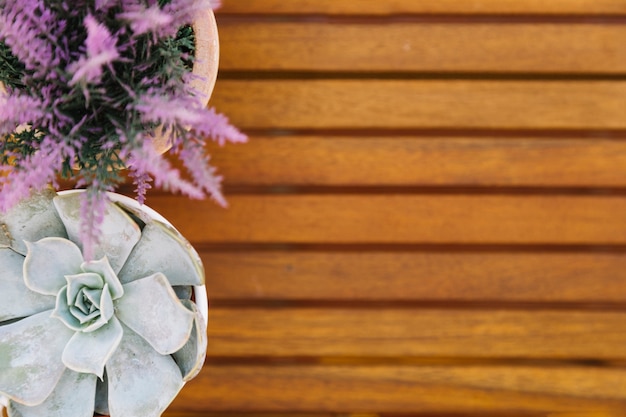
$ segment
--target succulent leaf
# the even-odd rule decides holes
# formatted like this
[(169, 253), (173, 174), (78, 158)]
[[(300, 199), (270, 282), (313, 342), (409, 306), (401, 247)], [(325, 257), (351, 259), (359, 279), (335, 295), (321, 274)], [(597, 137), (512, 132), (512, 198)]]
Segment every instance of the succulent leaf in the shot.
[(160, 272), (150, 276), (124, 285), (125, 296), (116, 301), (117, 316), (123, 323), (132, 329), (142, 337), (158, 352), (163, 355), (171, 354), (182, 348), (188, 339), (191, 331), (194, 319), (194, 314), (181, 304), (165, 276)]
[(0, 394), (25, 405), (32, 406), (40, 404), (48, 397), (63, 374), (65, 367), (60, 358), (67, 342), (74, 333), (58, 320), (50, 317), (50, 311), (45, 311), (6, 326), (0, 326)]
[(169, 355), (160, 355), (140, 336), (127, 327), (123, 326), (124, 336), (120, 345), (107, 364), (107, 373), (110, 417), (117, 417), (133, 416), (138, 417), (159, 417), (184, 385), (179, 368)]
[(94, 374), (101, 378), (103, 377), (105, 365), (119, 345), (123, 335), (123, 331), (120, 322), (113, 316), (109, 323), (92, 332), (76, 332), (71, 338), (67, 344), (63, 352), (62, 359), (65, 366), (77, 372)]
[(206, 332), (206, 324), (204, 319), (193, 302), (186, 300), (181, 301), (189, 310), (194, 312), (195, 317), (193, 329), (189, 339), (183, 348), (176, 352), (172, 356), (180, 368), (183, 375), (183, 380), (187, 381), (195, 377), (201, 370), (205, 360), (207, 347)]
[(74, 372), (70, 370), (65, 370), (51, 394), (39, 405), (32, 407), (24, 406), (15, 402), (11, 402), (8, 411), (8, 417), (93, 417), (93, 399), (97, 377), (94, 375)]
[(99, 260), (85, 262), (81, 267), (82, 270), (86, 272), (94, 272), (101, 276), (108, 285), (112, 300), (119, 298), (123, 295), (123, 288), (121, 283), (105, 255), (105, 257)]
[(151, 221), (145, 225), (142, 231), (142, 237), (130, 255), (127, 262), (119, 273), (119, 278), (124, 284), (157, 272), (163, 273), (172, 285), (204, 285), (204, 271), (199, 256), (187, 240), (176, 230), (158, 221)]
[[(141, 230), (128, 214), (113, 203), (108, 202), (101, 227), (102, 233), (99, 241), (94, 248), (94, 256), (96, 260), (106, 256), (116, 275), (120, 271), (132, 250), (141, 237)], [(67, 231), (68, 237), (82, 249), (83, 245), (81, 237), (80, 193), (62, 194), (54, 198), (54, 204)]]
[(0, 235), (0, 247), (10, 247), (20, 254), (25, 255), (27, 250), (24, 241), (36, 241), (42, 238), (52, 236), (66, 238), (67, 236), (65, 229), (52, 203), (52, 199), (55, 194), (53, 190), (47, 189), (39, 193), (33, 194), (31, 198), (23, 200), (6, 213), (0, 212), (0, 223), (3, 229)]
[(69, 275), (73, 275), (81, 272), (80, 268), (83, 258), (80, 249), (73, 243), (66, 239), (55, 237), (48, 237), (35, 242), (25, 242), (28, 250), (24, 263), (24, 281), (30, 290), (46, 295), (52, 295), (56, 296), (60, 289), (67, 284), (65, 276)]
[(29, 316), (47, 310), (54, 308), (55, 302), (54, 297), (40, 294), (31, 290), (24, 284), (23, 271), (24, 256), (21, 255), (8, 248), (0, 248), (0, 278), (0, 323), (9, 320)]

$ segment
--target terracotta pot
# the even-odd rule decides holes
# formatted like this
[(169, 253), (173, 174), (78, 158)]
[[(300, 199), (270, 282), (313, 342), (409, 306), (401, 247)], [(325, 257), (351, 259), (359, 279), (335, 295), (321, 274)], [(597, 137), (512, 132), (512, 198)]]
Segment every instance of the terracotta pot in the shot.
[[(192, 72), (199, 77), (194, 79), (191, 84), (194, 89), (198, 91), (201, 95), (203, 105), (207, 106), (217, 78), (219, 61), (219, 37), (215, 17), (212, 10), (207, 10), (199, 15), (192, 26), (194, 31), (195, 39), (195, 59)], [(163, 136), (160, 127), (155, 133), (154, 144), (155, 148), (160, 154), (165, 152), (171, 147), (167, 142), (167, 138)]]
[[(219, 38), (216, 21), (213, 11), (209, 9), (204, 12), (199, 14), (196, 20), (192, 26), (194, 31), (196, 45), (195, 46), (195, 59), (192, 72), (197, 76), (191, 84), (200, 94), (203, 106), (207, 106), (217, 78), (219, 62)], [(155, 133), (155, 137), (153, 140), (155, 149), (161, 154), (167, 151), (171, 147), (168, 143), (167, 138), (163, 136), (160, 127)], [(4, 84), (0, 82), (0, 93), (7, 93)], [(28, 125), (23, 125), (17, 128), (25, 129)]]

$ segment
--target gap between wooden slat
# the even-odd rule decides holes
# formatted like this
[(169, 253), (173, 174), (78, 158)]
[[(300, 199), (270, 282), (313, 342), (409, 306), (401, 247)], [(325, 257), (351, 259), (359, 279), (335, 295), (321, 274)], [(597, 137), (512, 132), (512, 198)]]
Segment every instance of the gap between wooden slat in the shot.
[(433, 72), (409, 71), (393, 71), (370, 69), (357, 71), (353, 69), (345, 70), (287, 70), (279, 69), (239, 70), (220, 70), (220, 80), (241, 80), (245, 81), (256, 80), (356, 80), (366, 81), (387, 80), (416, 81), (432, 80), (495, 81), (518, 81), (522, 82), (541, 81), (626, 81), (626, 74), (621, 73), (611, 74), (590, 72), (578, 74), (574, 73), (512, 72), (484, 72), (476, 73), (472, 72), (446, 71)]
[(396, 366), (403, 367), (419, 367), (424, 366), (442, 368), (450, 367), (481, 366), (516, 368), (535, 367), (559, 369), (565, 367), (574, 367), (594, 369), (621, 369), (626, 367), (626, 361), (618, 359), (576, 358), (567, 359), (549, 358), (526, 358), (516, 357), (494, 358), (472, 357), (463, 356), (455, 357), (438, 356), (432, 357), (389, 356), (385, 357), (377, 356), (352, 356), (348, 357), (330, 356), (243, 356), (239, 355), (219, 356), (211, 355), (206, 358), (204, 366), (219, 367), (245, 366), (252, 367), (285, 367), (300, 366), (304, 367), (321, 366), (353, 367), (357, 366), (370, 367)]
[[(401, 140), (412, 137), (418, 137), (423, 139), (456, 138), (500, 139), (505, 140), (516, 138), (521, 139), (525, 138), (546, 139), (603, 139), (626, 140), (626, 129), (544, 129), (468, 128), (459, 127), (439, 128), (405, 128), (391, 127), (366, 129), (358, 128), (325, 128), (321, 129), (301, 128), (270, 128), (260, 129), (248, 128), (243, 131), (250, 137), (284, 137), (288, 136), (299, 137), (340, 137), (349, 138), (362, 137), (366, 138), (373, 137), (387, 137), (394, 140)], [(228, 147), (237, 146), (246, 146), (246, 144), (229, 144)]]
[(460, 13), (439, 13), (435, 14), (423, 13), (372, 14), (362, 13), (339, 14), (323, 13), (311, 13), (307, 14), (289, 13), (258, 14), (250, 13), (240, 13), (234, 14), (222, 13), (218, 10), (216, 14), (218, 25), (231, 23), (312, 23), (349, 24), (360, 24), (383, 23), (395, 24), (400, 23), (412, 23), (421, 24), (425, 23), (448, 24), (504, 24), (508, 25), (517, 24), (589, 24), (616, 25), (623, 24), (626, 20), (626, 13), (620, 14), (596, 14), (588, 13), (584, 14), (562, 13), (545, 14), (519, 13), (477, 13), (472, 15)]
[(336, 299), (332, 300), (320, 299), (277, 299), (269, 298), (265, 299), (243, 298), (236, 299), (211, 297), (210, 288), (208, 290), (212, 306), (216, 308), (239, 310), (269, 309), (280, 310), (317, 308), (322, 309), (368, 310), (395, 309), (416, 311), (434, 309), (446, 310), (489, 311), (497, 310), (504, 311), (553, 311), (620, 312), (626, 311), (626, 307), (623, 302), (602, 301), (594, 300), (574, 302), (566, 301), (540, 301), (528, 300), (512, 301), (484, 300), (468, 301), (462, 298), (452, 298), (445, 300), (420, 299), (408, 300), (386, 299), (370, 300)]
[(274, 14), (285, 13), (310, 14), (319, 13), (343, 15), (360, 14), (375, 14), (380, 15), (418, 13), (439, 14), (457, 13), (467, 15), (486, 13), (492, 14), (496, 13), (525, 14), (599, 14), (603, 15), (626, 14), (626, 8), (620, 0), (584, 0), (580, 1), (562, 0), (552, 0), (548, 2), (540, 0), (510, 1), (505, 2), (500, 0), (474, 0), (470, 1), (448, 0), (387, 0), (383, 2), (375, 0), (321, 0), (317, 1), (303, 0), (291, 0), (287, 2), (279, 0), (239, 0), (237, 1), (225, 1), (218, 14)]

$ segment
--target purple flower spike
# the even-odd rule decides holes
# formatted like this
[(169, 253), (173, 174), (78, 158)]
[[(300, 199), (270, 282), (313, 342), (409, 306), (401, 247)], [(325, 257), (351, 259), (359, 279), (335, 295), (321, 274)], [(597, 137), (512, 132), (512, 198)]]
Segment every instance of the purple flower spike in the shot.
[(93, 16), (89, 15), (84, 20), (88, 35), (86, 41), (86, 56), (82, 56), (78, 61), (69, 65), (68, 71), (74, 74), (70, 81), (70, 85), (74, 85), (80, 82), (87, 83), (91, 83), (99, 81), (102, 75), (104, 66), (109, 65), (114, 61), (119, 58), (119, 53), (116, 47), (117, 39), (111, 35), (107, 27), (97, 22)]

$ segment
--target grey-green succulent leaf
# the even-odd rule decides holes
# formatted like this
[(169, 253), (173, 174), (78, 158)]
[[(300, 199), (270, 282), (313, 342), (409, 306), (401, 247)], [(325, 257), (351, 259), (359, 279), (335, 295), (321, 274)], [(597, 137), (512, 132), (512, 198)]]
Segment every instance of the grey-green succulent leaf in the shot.
[[(141, 238), (141, 231), (139, 227), (125, 211), (112, 202), (108, 202), (103, 222), (101, 226), (102, 234), (94, 250), (94, 257), (98, 259), (106, 256), (116, 274), (120, 271), (133, 248)], [(80, 236), (81, 217), (80, 212), (80, 193), (71, 193), (56, 196), (53, 201), (67, 232), (69, 239), (82, 248), (82, 242)]]
[(27, 251), (24, 241), (36, 241), (46, 237), (58, 237), (67, 238), (67, 234), (58, 214), (53, 205), (52, 200), (55, 194), (53, 190), (47, 189), (39, 193), (33, 194), (31, 198), (23, 200), (6, 213), (0, 213), (0, 247), (10, 247), (20, 254), (25, 255)]
[(112, 300), (115, 300), (121, 297), (124, 293), (122, 285), (106, 256), (101, 259), (92, 261), (87, 261), (81, 265), (81, 269), (86, 272), (94, 272), (100, 275), (108, 285)]
[(120, 417), (130, 416), (137, 417), (159, 417), (184, 385), (181, 373), (171, 356), (158, 354), (141, 336), (124, 326), (124, 337), (118, 348), (107, 364), (107, 371), (109, 406), (110, 415)]
[(105, 365), (119, 345), (123, 336), (122, 326), (116, 317), (112, 317), (110, 321), (105, 325), (93, 332), (76, 332), (68, 342), (63, 352), (62, 357), (63, 362), (68, 368), (77, 372), (94, 374), (101, 378), (103, 377)]
[(56, 296), (61, 288), (67, 285), (66, 276), (76, 274), (82, 272), (80, 268), (83, 258), (79, 248), (73, 243), (66, 239), (55, 237), (47, 237), (35, 242), (25, 242), (28, 250), (24, 263), (24, 281), (28, 287), (30, 289), (41, 294)]
[(127, 283), (157, 272), (163, 273), (168, 279), (171, 285), (204, 285), (204, 270), (198, 254), (184, 237), (176, 230), (158, 221), (149, 221), (142, 230), (142, 237), (130, 255), (128, 260), (118, 275), (122, 283)]
[(0, 323), (10, 320), (25, 317), (54, 308), (55, 302), (55, 297), (40, 294), (29, 289), (24, 283), (23, 272), (24, 256), (21, 255), (8, 248), (0, 248), (0, 278)]
[(62, 353), (73, 332), (58, 320), (50, 317), (50, 312), (46, 311), (29, 317), (9, 325), (0, 327), (0, 393), (12, 400), (30, 406), (34, 406), (43, 402), (51, 393), (66, 368), (61, 360)]
[(189, 300), (183, 300), (181, 301), (190, 311), (194, 312), (195, 319), (194, 322), (194, 328), (187, 343), (179, 351), (175, 352), (172, 356), (180, 368), (183, 375), (183, 380), (187, 381), (195, 377), (201, 370), (205, 360), (207, 347), (206, 332), (206, 324), (202, 315), (198, 310), (195, 304)]
[(97, 379), (95, 375), (74, 372), (66, 368), (51, 394), (41, 403), (35, 406), (25, 406), (15, 402), (11, 402), (7, 412), (10, 417), (92, 417), (94, 408), (93, 402), (95, 387)]
[(195, 315), (180, 302), (165, 276), (159, 272), (155, 274), (123, 285), (126, 294), (116, 302), (117, 316), (122, 322), (144, 338), (156, 351), (163, 355), (171, 354), (183, 347), (190, 335)]

